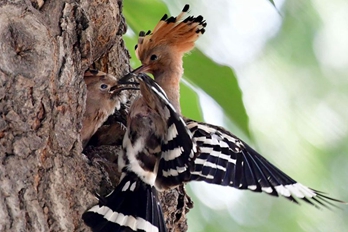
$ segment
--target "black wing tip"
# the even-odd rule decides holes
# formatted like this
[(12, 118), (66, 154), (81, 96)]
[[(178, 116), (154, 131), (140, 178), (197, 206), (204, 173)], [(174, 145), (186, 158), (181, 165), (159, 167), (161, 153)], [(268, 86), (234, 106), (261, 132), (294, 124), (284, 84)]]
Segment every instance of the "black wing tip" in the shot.
[(331, 210), (333, 210), (333, 208), (332, 207), (340, 209), (343, 209), (334, 203), (347, 204), (348, 204), (348, 203), (338, 199), (332, 198), (326, 195), (319, 191), (312, 189), (311, 189), (316, 195), (312, 197), (308, 197), (296, 198), (297, 199), (291, 195), (290, 197), (286, 196), (283, 196), (287, 199), (291, 201), (300, 205), (300, 204), (297, 200), (303, 201), (313, 206), (317, 209), (321, 210), (324, 208)]
[[(257, 192), (264, 192), (270, 195), (277, 196), (277, 195), (285, 197), (286, 199), (300, 205), (300, 201), (310, 204), (318, 209), (325, 208), (331, 209), (331, 206), (339, 208), (335, 203), (348, 204), (348, 203), (328, 196), (325, 193), (306, 187), (312, 191), (313, 195), (304, 194), (304, 197), (297, 197), (293, 194), (289, 196), (277, 192), (274, 186), (281, 185), (292, 185), (298, 183), (267, 160), (247, 144), (240, 140), (240, 141), (244, 147), (241, 153), (245, 157), (239, 159), (239, 161), (243, 158), (244, 164), (242, 167), (252, 170), (249, 180), (245, 180), (245, 175), (250, 173), (247, 173), (240, 168), (234, 172), (238, 174), (238, 176), (235, 174), (233, 182), (224, 183), (224, 185), (228, 185), (232, 187), (246, 189)], [(203, 125), (215, 129), (222, 134), (237, 138), (229, 132), (222, 128), (217, 127), (213, 125), (203, 123)], [(198, 177), (194, 180), (201, 180), (206, 181), (209, 183), (216, 183), (214, 182), (210, 182), (204, 177)], [(261, 187), (271, 187), (273, 191), (262, 191)], [(203, 133), (200, 131), (197, 137), (208, 136), (208, 133)], [(204, 144), (203, 142), (198, 146), (205, 146), (211, 148), (211, 144)], [(236, 142), (229, 141), (232, 143), (228, 143), (229, 147), (232, 148), (232, 144), (236, 144)], [(236, 163), (233, 167), (237, 168), (238, 164), (238, 159), (236, 157)], [(265, 183), (258, 183), (258, 179), (263, 179)], [(252, 186), (256, 184), (256, 188), (248, 188), (248, 186)], [(199, 130), (199, 129), (196, 125), (194, 131)], [(193, 132), (195, 137), (197, 132)], [(232, 151), (233, 153), (237, 153), (237, 151)], [(220, 181), (218, 184), (222, 185)]]
[(343, 209), (335, 204), (336, 203), (347, 205), (348, 203), (344, 201), (330, 197), (323, 193), (323, 192), (312, 189), (316, 194), (317, 195), (313, 198), (312, 199), (319, 203), (321, 205), (328, 209), (333, 210), (328, 206), (336, 207), (334, 208)]

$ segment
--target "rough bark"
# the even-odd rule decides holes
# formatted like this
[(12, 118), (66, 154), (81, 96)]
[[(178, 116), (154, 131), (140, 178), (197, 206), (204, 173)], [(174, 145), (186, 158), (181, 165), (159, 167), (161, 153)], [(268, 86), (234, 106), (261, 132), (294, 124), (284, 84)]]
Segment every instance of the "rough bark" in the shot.
[[(104, 145), (97, 147), (88, 147), (84, 156), (80, 139), (81, 122), (85, 106), (86, 87), (83, 81), (83, 72), (93, 63), (100, 69), (120, 77), (129, 71), (129, 56), (123, 44), (122, 35), (126, 29), (125, 22), (121, 13), (121, 2), (116, 0), (59, 1), (55, 0), (1, 0), (0, 5), (0, 231), (89, 231), (82, 221), (81, 216), (86, 209), (97, 201), (94, 197), (94, 191), (104, 195), (117, 184), (118, 176), (116, 165), (112, 161), (119, 152), (119, 146), (111, 145)], [(160, 195), (169, 231), (183, 231), (187, 229), (185, 214), (191, 204), (182, 187)]]

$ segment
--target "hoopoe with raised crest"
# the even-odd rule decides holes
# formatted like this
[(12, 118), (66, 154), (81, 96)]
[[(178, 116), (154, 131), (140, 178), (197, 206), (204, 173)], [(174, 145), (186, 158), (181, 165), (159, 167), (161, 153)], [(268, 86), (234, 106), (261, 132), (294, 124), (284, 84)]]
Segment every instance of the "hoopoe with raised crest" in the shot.
[[(168, 17), (164, 15), (153, 31), (147, 33), (141, 32), (136, 49), (137, 57), (142, 61), (142, 66), (134, 70), (134, 74), (145, 72), (153, 74), (155, 81), (142, 74), (134, 77), (140, 81), (141, 96), (134, 101), (129, 112), (127, 130), (123, 142), (123, 154), (118, 157), (118, 165), (123, 174), (120, 183), (115, 190), (104, 199), (100, 198), (99, 204), (86, 211), (83, 217), (84, 221), (95, 231), (166, 231), (160, 206), (156, 199), (156, 190), (168, 189), (190, 181), (204, 181), (210, 183), (234, 187), (240, 189), (247, 189), (257, 192), (264, 192), (274, 196), (283, 196), (297, 203), (296, 197), (318, 207), (321, 205), (325, 206), (333, 201), (342, 202), (296, 182), (269, 162), (244, 142), (223, 128), (208, 124), (182, 118), (179, 100), (179, 83), (183, 73), (182, 60), (183, 55), (194, 47), (194, 43), (205, 30), (206, 24), (202, 16), (194, 17), (190, 16), (182, 20), (189, 8), (187, 4), (177, 17)], [(120, 84), (133, 75), (129, 75), (121, 80)]]
[[(264, 192), (276, 196), (281, 195), (295, 202), (297, 202), (294, 196), (314, 205), (321, 204), (327, 199), (332, 200), (332, 199), (295, 181), (270, 163), (247, 144), (223, 128), (205, 123), (197, 122), (186, 118), (186, 123), (192, 134), (192, 139), (198, 147), (199, 153), (194, 161), (195, 167), (191, 174), (190, 180), (199, 180), (221, 185), (225, 185), (241, 189), (247, 189), (258, 192)], [(179, 98), (179, 83), (183, 73), (182, 60), (184, 53), (193, 49), (195, 40), (197, 40), (199, 35), (205, 32), (206, 23), (201, 16), (194, 18), (190, 17), (193, 21), (188, 31), (192, 30), (195, 34), (189, 34), (181, 33), (176, 30), (175, 21), (176, 18), (170, 17), (167, 22), (160, 21), (155, 28), (152, 34), (140, 33), (138, 43), (136, 47), (136, 55), (143, 64), (133, 72), (147, 72), (153, 74), (155, 80), (163, 89), (167, 94), (169, 101), (175, 106), (177, 113), (181, 113)], [(176, 171), (158, 170), (163, 175), (169, 178), (176, 178)], [(187, 4), (178, 18), (182, 17), (183, 13), (189, 9)]]

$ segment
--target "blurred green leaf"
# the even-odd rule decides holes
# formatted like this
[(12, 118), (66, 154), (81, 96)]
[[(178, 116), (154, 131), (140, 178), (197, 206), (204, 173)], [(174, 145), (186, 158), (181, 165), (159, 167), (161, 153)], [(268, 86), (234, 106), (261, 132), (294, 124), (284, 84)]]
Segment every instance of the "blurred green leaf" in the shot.
[(242, 99), (242, 94), (237, 82), (237, 80), (232, 70), (226, 66), (219, 65), (214, 62), (197, 49), (195, 49), (190, 55), (184, 57), (184, 63), (185, 77), (198, 86), (214, 99), (222, 107), (229, 117), (246, 135), (250, 135), (248, 127), (248, 118)]
[(156, 24), (162, 17), (166, 13), (168, 12), (168, 9), (164, 3), (160, 0), (145, 1), (141, 0), (129, 0), (123, 2), (123, 15), (125, 16), (127, 25), (131, 27), (137, 34), (142, 31), (152, 30)]
[(183, 97), (180, 100), (181, 107), (183, 112), (184, 112), (185, 117), (193, 119), (200, 121), (203, 121), (203, 118), (200, 106), (199, 99), (198, 95), (197, 94), (193, 89), (181, 82), (180, 88), (180, 92)]

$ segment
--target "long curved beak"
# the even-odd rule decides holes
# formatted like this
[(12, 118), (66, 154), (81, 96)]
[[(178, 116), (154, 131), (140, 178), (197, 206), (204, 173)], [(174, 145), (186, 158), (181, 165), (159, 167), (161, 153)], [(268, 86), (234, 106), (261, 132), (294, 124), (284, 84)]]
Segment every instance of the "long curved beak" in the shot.
[(119, 88), (119, 85), (128, 84), (133, 84), (137, 85), (139, 83), (133, 82), (129, 82), (129, 78), (130, 79), (136, 76), (137, 74), (142, 73), (143, 73), (149, 70), (149, 66), (147, 65), (142, 65), (140, 66), (129, 73), (125, 75), (125, 76), (118, 80), (118, 82), (116, 86), (111, 87), (110, 92), (115, 92), (113, 93), (120, 91), (118, 90), (131, 89), (140, 89), (137, 87), (127, 87)]
[[(111, 95), (111, 97), (115, 97), (118, 96), (119, 93), (124, 90), (139, 90), (139, 87), (127, 86), (123, 86), (123, 87), (119, 85), (114, 85), (116, 86), (112, 86), (109, 91), (109, 92)], [(136, 84), (138, 83), (133, 83)]]
[(140, 66), (129, 73), (125, 75), (125, 76), (120, 79), (119, 78), (118, 84), (127, 84), (128, 80), (133, 77), (140, 73), (143, 73), (149, 70), (149, 66), (145, 65), (142, 65)]
[[(136, 82), (129, 82), (129, 79), (134, 78), (138, 75), (133, 72), (135, 71), (133, 71), (120, 78), (118, 81), (116, 85), (111, 87), (109, 91), (113, 96), (118, 95), (116, 94), (120, 92), (123, 90), (139, 90), (139, 87), (127, 86), (121, 86), (124, 85), (134, 85), (136, 86), (140, 84)], [(137, 70), (139, 69), (138, 67)]]
[(142, 65), (132, 71), (132, 73), (136, 74), (141, 73), (143, 73), (149, 70), (149, 66), (147, 65)]
[(133, 72), (131, 72), (127, 74), (118, 80), (118, 85), (123, 84), (128, 84), (129, 79), (136, 77), (136, 73), (135, 75)]

